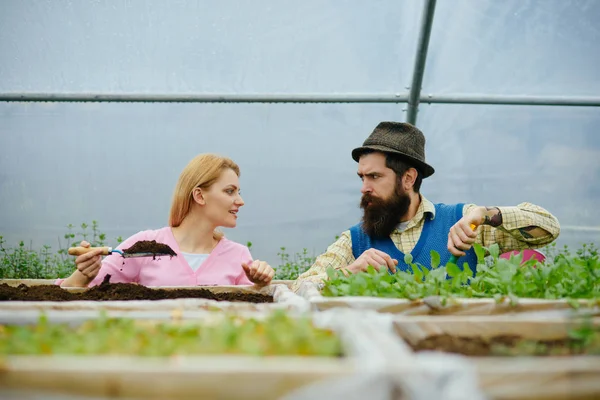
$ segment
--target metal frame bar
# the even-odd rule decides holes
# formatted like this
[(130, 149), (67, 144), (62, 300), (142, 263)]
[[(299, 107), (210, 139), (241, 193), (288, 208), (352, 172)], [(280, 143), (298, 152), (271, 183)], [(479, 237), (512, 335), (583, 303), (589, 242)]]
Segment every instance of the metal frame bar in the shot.
[[(345, 94), (278, 94), (274, 93), (260, 94), (214, 93), (188, 94), (147, 94), (125, 93), (0, 93), (0, 101), (7, 102), (149, 102), (170, 103), (174, 102), (195, 103), (407, 103), (409, 99), (409, 93), (386, 94), (366, 94), (349, 93)], [(474, 104), (507, 105), (559, 106), (600, 107), (600, 96), (519, 96), (497, 95), (459, 94), (422, 95), (420, 97), (420, 103), (435, 104)]]
[(443, 94), (435, 95), (431, 94), (429, 95), (422, 95), (420, 99), (421, 103), (451, 104), (478, 104), (501, 105), (519, 105), (542, 106), (589, 106), (596, 107), (600, 106), (600, 96), (537, 96), (521, 95), (517, 96), (509, 95), (487, 95), (465, 94)]
[(436, 0), (425, 0), (421, 22), (421, 26), (418, 41), (414, 67), (413, 72), (412, 82), (409, 95), (407, 113), (407, 123), (416, 124), (418, 109), (422, 86), (423, 77), (425, 68), (428, 49), (436, 4)]
[(50, 102), (181, 102), (204, 103), (405, 103), (408, 99), (407, 94), (324, 94), (316, 93), (296, 94), (292, 93), (286, 94), (268, 93), (264, 94), (242, 93), (220, 93), (158, 94), (120, 93), (0, 93), (0, 101), (27, 101)]

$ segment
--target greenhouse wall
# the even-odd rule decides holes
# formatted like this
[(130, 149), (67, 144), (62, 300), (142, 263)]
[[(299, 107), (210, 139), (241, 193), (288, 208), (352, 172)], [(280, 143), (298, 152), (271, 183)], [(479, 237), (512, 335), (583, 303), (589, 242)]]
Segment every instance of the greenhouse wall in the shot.
[[(359, 220), (360, 181), (350, 154), (382, 120), (406, 121), (407, 103), (247, 103), (16, 102), (0, 101), (0, 233), (10, 246), (20, 241), (57, 246), (68, 225), (96, 220), (109, 239), (166, 226), (172, 192), (181, 169), (198, 153), (215, 152), (232, 157), (241, 167), (242, 195), (246, 203), (239, 214), (238, 227), (225, 233), (242, 244), (251, 240), (253, 256), (276, 264), (280, 247), (318, 254), (344, 230)], [(143, 95), (248, 94), (341, 96), (363, 94), (405, 97), (411, 86), (424, 1), (170, 1), (58, 1), (8, 0), (0, 3), (0, 94), (139, 94)], [(543, 206), (558, 217), (563, 228), (558, 243), (576, 246), (585, 242), (600, 242), (600, 225), (595, 215), (600, 199), (600, 112), (599, 107), (453, 104), (429, 104), (422, 99), (416, 124), (427, 136), (427, 159), (437, 173), (423, 183), (422, 193), (433, 202), (473, 202), (484, 205), (515, 205), (525, 200)], [(503, 1), (437, 0), (420, 98), (450, 95), (589, 97), (600, 94), (600, 31), (597, 27), (600, 3), (592, 0)]]

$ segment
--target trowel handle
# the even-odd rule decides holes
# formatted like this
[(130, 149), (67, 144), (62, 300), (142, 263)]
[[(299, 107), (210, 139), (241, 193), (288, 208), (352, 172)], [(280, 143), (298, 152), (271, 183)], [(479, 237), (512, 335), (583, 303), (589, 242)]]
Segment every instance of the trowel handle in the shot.
[(110, 247), (84, 247), (78, 246), (80, 247), (72, 247), (68, 249), (68, 254), (70, 255), (77, 256), (85, 254), (89, 252), (97, 249), (101, 249), (103, 250), (101, 254), (104, 255), (108, 255), (112, 253), (112, 248)]
[[(457, 261), (459, 257), (455, 256), (456, 255), (451, 255), (450, 259), (449, 259), (448, 263), (452, 263), (457, 264)], [(478, 227), (474, 224), (470, 224), (470, 228), (473, 230), (474, 230)]]

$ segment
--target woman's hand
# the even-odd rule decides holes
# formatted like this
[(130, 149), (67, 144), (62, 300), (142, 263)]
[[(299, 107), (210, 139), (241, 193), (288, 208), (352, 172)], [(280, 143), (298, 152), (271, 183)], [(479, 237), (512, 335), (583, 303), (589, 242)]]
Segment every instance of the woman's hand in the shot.
[[(102, 256), (103, 248), (99, 248), (79, 256), (75, 259), (76, 271), (70, 276), (62, 282), (61, 287), (86, 287), (98, 274), (102, 265)], [(80, 244), (81, 247), (91, 247), (90, 243), (86, 241), (82, 241)]]
[(246, 275), (251, 282), (257, 285), (263, 286), (269, 284), (273, 278), (275, 274), (274, 270), (268, 263), (259, 260), (255, 260), (251, 263), (242, 263), (242, 267)]

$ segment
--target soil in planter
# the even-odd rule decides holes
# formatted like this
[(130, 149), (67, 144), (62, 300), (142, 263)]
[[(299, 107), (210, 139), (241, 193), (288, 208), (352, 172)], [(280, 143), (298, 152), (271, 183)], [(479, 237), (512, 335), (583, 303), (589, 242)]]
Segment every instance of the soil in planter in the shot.
[(460, 354), (468, 356), (551, 356), (585, 354), (586, 350), (581, 341), (569, 338), (558, 340), (535, 340), (525, 339), (518, 336), (509, 336), (507, 335), (497, 336), (485, 339), (480, 337), (458, 337), (445, 334), (431, 336), (411, 346), (414, 351), (440, 351)]
[(155, 256), (164, 254), (169, 255), (172, 257), (177, 255), (171, 247), (165, 244), (156, 242), (155, 239), (151, 241), (139, 241), (135, 243), (130, 247), (126, 249), (123, 249), (123, 253), (127, 254), (140, 253), (151, 253)]
[(109, 283), (110, 275), (107, 275), (102, 283), (89, 289), (84, 292), (76, 293), (69, 292), (56, 285), (27, 286), (22, 284), (17, 287), (12, 287), (6, 284), (0, 284), (0, 301), (66, 301), (89, 300), (97, 301), (122, 300), (156, 300), (190, 298), (198, 298), (222, 301), (259, 303), (273, 303), (273, 296), (254, 293), (238, 293), (232, 292), (214, 293), (206, 289), (175, 289), (171, 290), (159, 289), (153, 289), (140, 285), (125, 283)]

